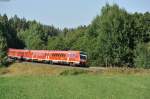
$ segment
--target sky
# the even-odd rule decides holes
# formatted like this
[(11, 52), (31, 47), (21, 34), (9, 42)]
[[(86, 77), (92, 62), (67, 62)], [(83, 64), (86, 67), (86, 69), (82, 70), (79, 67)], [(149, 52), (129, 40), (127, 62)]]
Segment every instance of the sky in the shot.
[(0, 0), (0, 13), (1, 15), (6, 14), (9, 18), (14, 16), (15, 15), (16, 15), (21, 18), (25, 18), (28, 20), (35, 20), (43, 24), (48, 25), (53, 25), (56, 27), (61, 28), (61, 29), (65, 27), (70, 28), (74, 28), (81, 25), (86, 25), (90, 24), (93, 19), (94, 19), (96, 15), (100, 14), (101, 9), (106, 3), (113, 4), (118, 4), (120, 8), (122, 8), (126, 9), (129, 13), (139, 12), (143, 13), (147, 11), (150, 12), (150, 0)]

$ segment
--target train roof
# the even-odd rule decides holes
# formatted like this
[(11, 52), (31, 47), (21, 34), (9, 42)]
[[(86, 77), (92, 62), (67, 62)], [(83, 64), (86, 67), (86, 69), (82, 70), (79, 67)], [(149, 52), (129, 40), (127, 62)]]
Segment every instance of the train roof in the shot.
[(66, 51), (62, 50), (35, 50), (23, 49), (19, 49), (9, 48), (9, 50), (20, 51), (27, 51), (40, 52), (47, 52), (60, 53), (60, 52), (65, 53), (71, 52), (78, 53), (83, 53), (83, 51), (79, 51), (71, 50)]

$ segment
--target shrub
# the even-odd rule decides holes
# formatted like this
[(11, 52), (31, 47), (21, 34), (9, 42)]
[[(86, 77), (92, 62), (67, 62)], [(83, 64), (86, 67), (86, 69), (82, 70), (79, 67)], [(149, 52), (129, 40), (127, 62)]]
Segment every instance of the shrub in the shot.
[(64, 71), (59, 74), (61, 75), (77, 75), (87, 73), (89, 71), (78, 69), (72, 69), (70, 70), (64, 70)]

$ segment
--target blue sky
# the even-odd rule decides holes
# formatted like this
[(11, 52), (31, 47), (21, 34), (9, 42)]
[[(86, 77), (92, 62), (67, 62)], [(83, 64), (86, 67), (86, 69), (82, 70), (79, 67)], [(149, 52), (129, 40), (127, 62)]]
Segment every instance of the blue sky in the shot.
[(21, 18), (25, 17), (28, 20), (36, 20), (41, 23), (43, 24), (50, 25), (54, 24), (53, 25), (60, 28), (68, 27), (69, 28), (76, 27), (80, 25), (86, 25), (90, 24), (94, 17), (98, 14), (100, 14), (100, 9), (107, 3), (113, 4), (114, 3), (118, 4), (121, 8), (125, 8), (128, 12), (132, 13), (137, 12), (141, 12), (143, 13), (147, 11), (150, 12), (150, 1), (148, 0), (11, 0), (6, 2), (5, 0), (0, 0), (0, 14), (2, 14), (6, 13), (8, 16), (9, 17), (16, 15), (15, 14)]

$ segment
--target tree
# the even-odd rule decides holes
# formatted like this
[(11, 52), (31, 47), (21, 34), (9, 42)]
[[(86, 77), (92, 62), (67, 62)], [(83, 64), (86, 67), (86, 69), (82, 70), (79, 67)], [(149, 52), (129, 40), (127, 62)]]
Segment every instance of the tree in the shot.
[(140, 67), (145, 68), (150, 68), (150, 43), (145, 44), (147, 43), (139, 43), (136, 48), (135, 51), (135, 56), (136, 54), (135, 60), (134, 58), (135, 64), (136, 66), (142, 68)]
[[(115, 4), (113, 5), (106, 4), (102, 9), (100, 14), (95, 17), (90, 25), (86, 26), (80, 26), (76, 28), (65, 28), (62, 30), (56, 28), (52, 25), (50, 26), (39, 23), (34, 20), (32, 21), (28, 21), (24, 18), (19, 18), (16, 14), (13, 18), (8, 19), (6, 14), (2, 16), (0, 14), (0, 48), (2, 52), (1, 57), (6, 55), (7, 48), (17, 48), (24, 49), (22, 48), (33, 49), (38, 49), (61, 50), (78, 50), (87, 52), (88, 56), (88, 64), (96, 66), (126, 66), (135, 67), (137, 66), (146, 67), (150, 64), (147, 63), (150, 59), (148, 55), (149, 51), (150, 35), (150, 12), (142, 13), (129, 13)], [(140, 60), (141, 58), (142, 62)]]
[(5, 59), (4, 58), (6, 57), (6, 53), (7, 45), (6, 39), (3, 35), (2, 31), (0, 29), (0, 67), (1, 65), (5, 65), (4, 62), (5, 64)]

